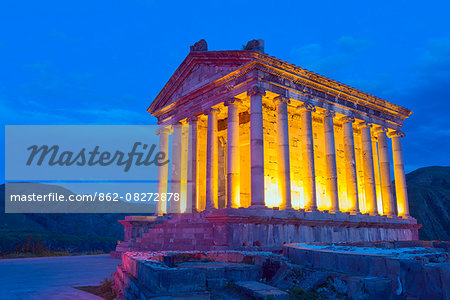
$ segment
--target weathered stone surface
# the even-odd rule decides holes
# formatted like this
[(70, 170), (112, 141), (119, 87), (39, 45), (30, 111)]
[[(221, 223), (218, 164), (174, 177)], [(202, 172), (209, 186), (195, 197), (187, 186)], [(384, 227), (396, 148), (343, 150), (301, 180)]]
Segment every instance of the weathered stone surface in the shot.
[[(432, 243), (426, 242), (397, 241), (391, 242), (367, 243), (368, 242), (333, 244), (326, 243), (304, 244), (296, 244), (286, 245), (284, 249), (284, 255), (292, 261), (312, 268), (357, 275), (366, 277), (362, 282), (355, 278), (350, 278), (347, 283), (348, 289), (347, 294), (362, 293), (372, 299), (393, 299), (394, 295), (406, 298), (435, 299), (443, 299), (448, 293), (449, 280), (448, 276), (450, 268), (448, 251), (445, 243), (439, 245), (443, 248), (435, 248)], [(430, 259), (442, 263), (429, 263)]]
[(255, 281), (238, 281), (234, 283), (236, 287), (243, 290), (247, 294), (252, 297), (256, 299), (264, 300), (273, 299), (289, 299), (288, 294), (285, 292), (271, 286)]
[(153, 251), (168, 250), (181, 250), (185, 251), (200, 250), (282, 250), (283, 243), (308, 242), (377, 241), (381, 240), (394, 241), (404, 241), (416, 239), (418, 227), (414, 219), (390, 218), (379, 216), (336, 214), (318, 212), (285, 211), (266, 209), (260, 211), (256, 210), (243, 208), (244, 209), (219, 209), (214, 211), (190, 214), (180, 214), (155, 218), (151, 223), (147, 220), (143, 221), (148, 230), (144, 231), (140, 220), (127, 221), (126, 235), (128, 239), (118, 245), (115, 251), (120, 252), (135, 250), (149, 250)]

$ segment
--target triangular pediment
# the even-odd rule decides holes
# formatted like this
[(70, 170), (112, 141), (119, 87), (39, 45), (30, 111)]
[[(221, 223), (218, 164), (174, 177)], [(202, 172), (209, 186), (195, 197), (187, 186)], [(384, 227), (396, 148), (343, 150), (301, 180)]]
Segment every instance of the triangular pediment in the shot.
[(152, 103), (148, 110), (152, 115), (189, 94), (227, 75), (235, 71), (254, 59), (250, 56), (244, 56), (240, 53), (233, 54), (234, 50), (226, 55), (221, 55), (210, 51), (208, 52), (190, 53), (172, 76), (159, 94)]

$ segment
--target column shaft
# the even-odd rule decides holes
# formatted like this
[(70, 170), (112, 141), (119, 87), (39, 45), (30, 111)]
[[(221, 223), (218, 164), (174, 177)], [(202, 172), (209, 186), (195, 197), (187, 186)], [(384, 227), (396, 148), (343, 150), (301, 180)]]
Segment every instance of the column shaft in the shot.
[(396, 192), (398, 215), (404, 217), (409, 217), (409, 205), (404, 165), (403, 155), (402, 151), (401, 138), (405, 136), (405, 134), (397, 131), (391, 135), (392, 140), (393, 158), (394, 169), (394, 173)]
[(181, 179), (182, 157), (182, 126), (179, 122), (173, 126), (174, 134), (173, 132), (172, 155), (171, 182), (171, 193), (178, 194), (177, 201), (174, 200), (174, 194), (171, 198), (169, 205), (169, 213), (181, 213)]
[[(161, 194), (167, 194), (168, 176), (168, 168), (169, 164), (165, 164), (158, 167), (158, 174), (157, 193), (160, 195), (159, 200), (157, 203), (156, 214), (161, 215), (167, 213), (167, 202), (161, 200)], [(171, 132), (171, 127), (162, 127), (157, 130), (157, 134), (159, 135), (159, 152), (164, 153), (168, 157), (169, 136)]]
[(378, 151), (377, 140), (376, 136), (372, 135), (372, 149), (374, 165), (374, 172), (375, 180), (376, 192), (377, 204), (378, 214), (382, 214), (383, 209), (382, 204), (381, 187), (380, 176), (380, 168), (379, 164)]
[(197, 146), (198, 132), (198, 118), (194, 116), (188, 119), (189, 124), (188, 147), (187, 185), (187, 189), (186, 212), (191, 213), (197, 210), (197, 171), (198, 165), (197, 152), (198, 144)]
[(264, 172), (264, 154), (263, 131), (263, 120), (262, 97), (266, 94), (260, 87), (255, 87), (247, 93), (250, 95), (250, 140), (251, 162), (251, 207), (256, 208), (265, 207), (265, 195)]
[(326, 160), (325, 164), (326, 172), (326, 194), (327, 194), (331, 204), (330, 211), (331, 212), (335, 213), (339, 211), (339, 204), (338, 189), (337, 180), (336, 157), (335, 148), (334, 129), (333, 118), (335, 114), (330, 111), (326, 111), (324, 115), (324, 127), (325, 149), (325, 156)]
[(380, 166), (381, 184), (382, 197), (383, 207), (383, 215), (394, 216), (395, 212), (394, 207), (394, 202), (391, 183), (390, 164), (388, 146), (386, 132), (386, 128), (381, 128), (377, 133)]
[(314, 155), (313, 135), (312, 128), (312, 119), (311, 112), (316, 110), (313, 106), (309, 104), (305, 104), (297, 108), (301, 113), (301, 141), (303, 164), (303, 184), (305, 204), (305, 210), (309, 211), (313, 211), (317, 210), (316, 189), (315, 178)]
[(358, 185), (357, 180), (357, 175), (355, 153), (354, 141), (353, 126), (354, 118), (348, 117), (344, 119), (343, 125), (344, 145), (345, 166), (347, 187), (347, 197), (349, 204), (349, 211), (354, 214), (359, 213)]
[(291, 196), (290, 162), (289, 147), (289, 131), (288, 116), (287, 105), (289, 102), (289, 100), (281, 97), (276, 98), (277, 112), (277, 131), (278, 153), (278, 184), (281, 200), (280, 209), (284, 210), (288, 209), (292, 209)]
[(363, 123), (361, 127), (362, 156), (363, 161), (364, 179), (365, 194), (366, 208), (367, 212), (372, 215), (376, 215), (377, 213), (376, 192), (374, 176), (373, 155), (372, 149), (371, 134), (370, 130), (371, 124)]
[(228, 108), (227, 129), (227, 207), (237, 208), (240, 207), (240, 161), (239, 128), (239, 105), (240, 101), (236, 99), (232, 99), (225, 104)]
[(218, 127), (217, 116), (218, 110), (212, 108), (206, 113), (208, 117), (207, 140), (207, 152), (206, 175), (206, 210), (218, 208)]

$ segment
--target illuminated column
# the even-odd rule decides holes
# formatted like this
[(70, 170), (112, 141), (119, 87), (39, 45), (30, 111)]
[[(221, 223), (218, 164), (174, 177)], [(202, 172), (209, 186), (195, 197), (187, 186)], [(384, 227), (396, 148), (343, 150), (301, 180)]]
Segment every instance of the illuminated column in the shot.
[(352, 117), (345, 117), (343, 121), (344, 148), (345, 164), (346, 177), (347, 187), (347, 198), (350, 204), (349, 209), (350, 213), (355, 214), (359, 213), (358, 187), (356, 166), (355, 151), (354, 143), (353, 122), (356, 120)]
[(198, 162), (197, 157), (197, 152), (198, 144), (197, 146), (198, 132), (198, 117), (195, 116), (188, 118), (189, 127), (188, 142), (188, 155), (187, 178), (187, 188), (186, 211), (187, 213), (191, 213), (197, 210), (197, 166)]
[(181, 166), (182, 156), (182, 124), (178, 123), (173, 126), (174, 133), (173, 137), (172, 152), (172, 158), (171, 181), (171, 193), (176, 194), (180, 196), (178, 201), (173, 201), (174, 197), (170, 200), (169, 213), (181, 213), (181, 172), (182, 164)]
[(378, 155), (377, 139), (376, 134), (372, 134), (372, 147), (374, 166), (375, 185), (376, 187), (377, 207), (379, 215), (380, 213), (381, 215), (383, 210), (382, 205), (381, 187), (380, 176), (380, 171)]
[(212, 108), (204, 113), (208, 116), (207, 139), (207, 151), (206, 174), (206, 205), (205, 209), (209, 210), (217, 208), (218, 194), (218, 129), (217, 114), (219, 110)]
[(290, 100), (280, 96), (274, 99), (277, 106), (277, 131), (278, 153), (278, 185), (280, 193), (281, 199), (280, 209), (285, 210), (292, 209), (291, 198), (291, 190), (290, 167), (289, 144), (289, 130), (288, 117), (287, 104), (290, 103)]
[(399, 216), (405, 217), (409, 217), (409, 206), (404, 165), (403, 155), (402, 151), (401, 138), (405, 136), (404, 132), (396, 131), (389, 134), (392, 139), (393, 158), (395, 182), (397, 203), (398, 212)]
[[(157, 129), (156, 134), (159, 135), (159, 152), (164, 153), (166, 158), (168, 158), (168, 152), (169, 136), (172, 132), (171, 126), (167, 127), (161, 127)], [(158, 167), (158, 173), (157, 192), (159, 195), (167, 193), (168, 169), (168, 163), (165, 164)], [(157, 204), (156, 212), (158, 215), (162, 215), (167, 212), (167, 201), (158, 201)]]
[(301, 142), (303, 163), (304, 169), (303, 182), (305, 205), (305, 210), (310, 211), (317, 211), (316, 189), (315, 180), (314, 157), (313, 132), (312, 131), (312, 119), (311, 112), (316, 110), (311, 104), (304, 103), (296, 109), (299, 110), (301, 115)]
[(377, 131), (378, 147), (379, 153), (381, 185), (382, 196), (383, 208), (383, 215), (392, 216), (395, 214), (394, 207), (394, 202), (391, 183), (390, 164), (388, 147), (387, 138), (386, 134), (387, 130), (386, 128), (379, 128)]
[(362, 153), (364, 176), (365, 194), (366, 206), (367, 210), (370, 215), (377, 215), (376, 190), (374, 178), (373, 156), (372, 147), (370, 127), (371, 129), (372, 125), (370, 124), (365, 122), (360, 124), (361, 132), (362, 149)]
[(335, 213), (339, 211), (339, 205), (338, 190), (337, 181), (336, 158), (333, 117), (336, 116), (334, 112), (328, 110), (324, 112), (324, 127), (325, 149), (325, 157), (326, 161), (325, 165), (326, 169), (326, 192), (330, 199), (331, 207), (329, 212)]
[(227, 207), (238, 208), (240, 205), (240, 172), (239, 125), (239, 105), (243, 101), (233, 98), (224, 104), (228, 107), (227, 128)]
[(263, 131), (262, 97), (265, 96), (265, 91), (261, 88), (256, 86), (247, 92), (250, 97), (250, 141), (251, 163), (251, 208), (261, 208), (265, 207), (265, 196), (264, 173), (264, 154)]

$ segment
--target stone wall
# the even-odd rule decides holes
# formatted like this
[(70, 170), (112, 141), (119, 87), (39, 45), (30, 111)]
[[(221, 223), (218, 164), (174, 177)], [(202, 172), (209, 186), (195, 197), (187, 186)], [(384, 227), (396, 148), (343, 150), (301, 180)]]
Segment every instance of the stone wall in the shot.
[(328, 243), (302, 244), (295, 244), (285, 245), (283, 253), (292, 262), (311, 268), (375, 278), (385, 278), (390, 280), (390, 299), (450, 299), (450, 259), (449, 252), (450, 246), (449, 242), (405, 241), (406, 242), (360, 243), (347, 243), (332, 245)]
[[(138, 220), (125, 227), (126, 235), (132, 237), (117, 246), (117, 251), (121, 252), (133, 250), (149, 250), (153, 251), (166, 250), (266, 250), (281, 251), (284, 243), (306, 242), (379, 241), (385, 240), (394, 241), (418, 240), (418, 227), (415, 219), (390, 218), (381, 216), (353, 215), (341, 213), (335, 214), (320, 212), (282, 211), (267, 209), (257, 210), (246, 208), (238, 209), (220, 209), (209, 212), (171, 215), (157, 218), (151, 227), (146, 220), (147, 230), (143, 231)], [(140, 235), (131, 235), (126, 232), (133, 232), (133, 226), (140, 228)]]

